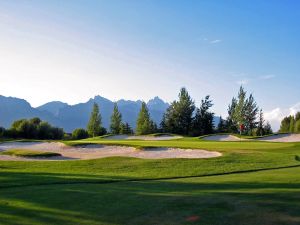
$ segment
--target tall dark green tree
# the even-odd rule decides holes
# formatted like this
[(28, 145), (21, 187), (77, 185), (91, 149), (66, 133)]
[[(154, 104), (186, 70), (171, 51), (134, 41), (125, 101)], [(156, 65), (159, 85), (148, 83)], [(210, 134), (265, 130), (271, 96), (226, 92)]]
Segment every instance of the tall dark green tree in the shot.
[(136, 126), (136, 134), (139, 135), (143, 135), (152, 133), (152, 129), (151, 125), (152, 121), (151, 122), (149, 111), (145, 102), (143, 102), (139, 113), (138, 116)]
[(99, 135), (101, 131), (101, 126), (102, 120), (101, 115), (100, 113), (98, 104), (94, 103), (92, 111), (90, 117), (87, 127), (87, 130), (90, 137), (94, 137)]
[(290, 123), (289, 132), (292, 133), (294, 132), (295, 128), (295, 120), (294, 116), (290, 116)]
[(196, 114), (193, 121), (193, 127), (192, 132), (191, 132), (193, 136), (197, 136), (206, 134), (210, 134), (212, 133), (214, 128), (213, 121), (214, 117), (214, 113), (213, 113), (209, 111), (212, 106), (213, 106), (212, 102), (213, 101), (209, 99), (210, 97), (211, 96), (206, 96), (204, 100), (201, 100), (201, 104), (199, 108), (196, 110)]
[(257, 117), (259, 110), (252, 94), (251, 93), (248, 99), (246, 99), (245, 105), (244, 116), (245, 120), (245, 124), (244, 124), (247, 131), (249, 135), (253, 135), (252, 134), (253, 129), (257, 127)]
[(111, 133), (114, 134), (120, 134), (121, 127), (122, 123), (122, 116), (118, 109), (117, 103), (115, 103), (114, 106), (113, 112), (111, 116), (110, 129)]
[(232, 98), (231, 104), (229, 105), (227, 110), (228, 114), (228, 116), (226, 120), (226, 124), (228, 132), (231, 132), (236, 133), (238, 130), (238, 126), (237, 122), (234, 117), (235, 113), (235, 111), (237, 104), (237, 100), (236, 98)]
[(225, 121), (220, 115), (220, 120), (217, 127), (217, 132), (222, 133), (224, 133), (228, 131), (228, 127), (226, 123), (226, 119)]
[(280, 132), (285, 133), (291, 132), (290, 131), (290, 126), (291, 120), (291, 116), (287, 116), (289, 117), (286, 117), (281, 121)]
[(120, 134), (124, 134), (128, 135), (133, 134), (133, 131), (130, 125), (126, 122), (127, 123), (122, 123), (121, 125)]
[(260, 109), (259, 114), (259, 119), (257, 129), (257, 135), (259, 136), (263, 136), (264, 134), (264, 124), (265, 122), (262, 109)]
[(191, 132), (193, 118), (193, 114), (195, 110), (195, 104), (194, 102), (185, 88), (181, 88), (179, 95), (179, 100), (177, 101), (172, 102), (165, 114), (163, 123), (165, 126), (166, 131), (169, 132), (179, 134), (187, 135)]
[(246, 102), (246, 94), (247, 94), (243, 87), (241, 85), (238, 95), (238, 97), (236, 106), (234, 110), (234, 116), (233, 114), (234, 123), (238, 125), (243, 124), (245, 124), (246, 120), (245, 115), (246, 106), (245, 108)]
[(267, 122), (264, 126), (263, 131), (264, 129), (264, 134), (266, 135), (274, 133), (273, 132), (271, 126), (269, 122)]
[(229, 105), (228, 114), (229, 114), (228, 119), (228, 125), (231, 126), (235, 126), (235, 129), (231, 129), (232, 131), (236, 131), (238, 130), (240, 125), (243, 124), (245, 128), (244, 132), (248, 133), (250, 136), (252, 133), (253, 129), (257, 127), (257, 118), (258, 110), (259, 110), (252, 94), (247, 98), (247, 94), (243, 87), (241, 86), (239, 90), (238, 96), (237, 99), (233, 98), (232, 101), (231, 105)]

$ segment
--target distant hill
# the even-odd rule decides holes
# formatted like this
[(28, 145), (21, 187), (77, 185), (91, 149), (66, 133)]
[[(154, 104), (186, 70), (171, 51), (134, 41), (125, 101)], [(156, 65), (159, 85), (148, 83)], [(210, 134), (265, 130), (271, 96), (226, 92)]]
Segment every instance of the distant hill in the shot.
[(65, 107), (69, 105), (66, 103), (65, 103), (58, 101), (53, 101), (51, 102), (50, 102), (36, 108), (37, 109), (40, 111), (45, 111), (50, 113), (56, 116), (59, 114), (60, 109), (64, 108)]
[[(87, 124), (92, 108), (94, 101), (99, 105), (102, 118), (103, 126), (107, 128), (109, 127), (111, 113), (112, 113), (114, 102), (100, 96), (96, 96), (90, 99), (86, 102), (73, 105), (69, 105), (65, 103), (57, 101), (47, 103), (34, 109), (26, 100), (10, 97), (0, 96), (0, 126), (9, 127), (14, 120), (25, 118), (39, 117), (43, 120), (47, 121), (53, 125), (61, 127), (65, 129), (65, 131), (70, 132), (76, 128), (85, 128)], [(117, 103), (123, 117), (123, 121), (129, 123), (134, 129), (135, 127), (136, 119), (142, 103), (142, 101), (135, 101), (119, 100)], [(157, 97), (153, 98), (147, 103), (152, 119), (158, 124), (159, 124), (166, 109), (170, 105)]]

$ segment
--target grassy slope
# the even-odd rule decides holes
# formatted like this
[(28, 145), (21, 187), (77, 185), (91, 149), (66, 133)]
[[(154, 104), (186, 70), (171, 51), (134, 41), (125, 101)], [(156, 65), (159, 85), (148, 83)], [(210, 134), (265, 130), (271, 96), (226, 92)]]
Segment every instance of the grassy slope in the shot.
[(0, 154), (13, 156), (24, 157), (45, 157), (62, 156), (58, 153), (48, 152), (32, 150), (22, 149), (12, 149), (1, 152)]
[[(142, 181), (148, 178), (154, 179), (159, 178), (198, 176), (223, 173), (298, 165), (299, 161), (295, 160), (295, 156), (300, 154), (300, 144), (247, 142), (240, 143), (228, 142), (224, 143), (200, 141), (192, 138), (186, 138), (181, 140), (171, 141), (120, 141), (97, 139), (78, 141), (70, 144), (95, 143), (100, 143), (136, 146), (166, 146), (215, 150), (221, 151), (225, 156), (219, 158), (203, 159), (178, 159), (148, 160), (116, 157), (103, 159), (80, 161), (36, 162), (0, 162), (0, 221), (7, 221), (3, 224), (178, 224), (295, 224), (299, 223), (299, 189), (300, 185), (299, 176), (300, 168), (295, 168), (230, 175), (170, 180)], [(194, 215), (200, 216), (200, 220), (195, 222), (184, 221), (189, 217)], [(123, 180), (117, 183), (91, 184), (97, 182), (109, 182), (114, 180)], [(138, 179), (140, 182), (129, 182), (125, 180)]]

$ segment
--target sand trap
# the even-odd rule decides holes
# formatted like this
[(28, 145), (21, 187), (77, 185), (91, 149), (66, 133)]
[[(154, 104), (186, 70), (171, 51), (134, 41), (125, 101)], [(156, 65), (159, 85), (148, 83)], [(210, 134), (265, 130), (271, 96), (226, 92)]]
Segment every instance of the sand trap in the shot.
[(138, 150), (132, 147), (114, 146), (94, 145), (90, 145), (78, 147), (73, 147), (67, 146), (61, 143), (53, 142), (9, 142), (0, 144), (0, 152), (5, 150), (14, 149), (27, 149), (60, 153), (63, 156), (59, 157), (43, 158), (24, 158), (4, 155), (0, 155), (0, 160), (19, 160), (23, 161), (42, 160), (67, 160), (84, 159), (82, 160), (101, 158), (116, 156), (132, 157), (141, 158), (151, 159), (170, 158), (205, 158), (218, 157), (222, 155), (221, 153), (209, 151), (192, 149), (164, 148), (151, 148), (143, 150)]
[(210, 135), (212, 136), (203, 137), (202, 140), (213, 141), (240, 141), (245, 139), (241, 139), (233, 135)]
[(300, 142), (300, 134), (275, 134), (277, 135), (267, 136), (269, 137), (264, 137), (256, 139), (256, 140), (261, 141), (278, 142)]
[(182, 136), (163, 135), (158, 136), (142, 135), (139, 136), (135, 135), (129, 136), (131, 135), (112, 135), (114, 136), (110, 136), (104, 137), (104, 139), (111, 140), (173, 140), (182, 138)]

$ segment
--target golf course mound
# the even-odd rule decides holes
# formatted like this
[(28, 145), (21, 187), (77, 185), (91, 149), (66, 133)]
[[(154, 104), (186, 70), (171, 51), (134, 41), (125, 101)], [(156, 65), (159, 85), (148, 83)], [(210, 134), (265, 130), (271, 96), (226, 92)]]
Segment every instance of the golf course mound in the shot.
[(1, 153), (2, 155), (6, 155), (20, 157), (36, 158), (39, 157), (47, 158), (61, 156), (59, 153), (49, 152), (43, 151), (39, 151), (27, 149), (9, 149), (11, 150), (2, 151)]
[(225, 135), (213, 135), (207, 136), (202, 138), (202, 140), (211, 141), (240, 141), (244, 139), (241, 139), (233, 135), (227, 135), (223, 134)]
[[(118, 156), (125, 157), (129, 157), (151, 159), (178, 158), (207, 158), (218, 157), (222, 155), (221, 153), (217, 152), (203, 150), (193, 149), (167, 148), (153, 148), (137, 149), (133, 147), (119, 146), (107, 145), (103, 145), (95, 144), (75, 147), (73, 146), (67, 146), (61, 143), (53, 142), (8, 142), (0, 144), (0, 160), (20, 160), (18, 161), (34, 160), (84, 160)], [(39, 158), (41, 157), (34, 158), (30, 158), (16, 157), (8, 155), (2, 154), (13, 149), (24, 150), (30, 149), (33, 153), (37, 151), (41, 154), (50, 152), (54, 154), (59, 154), (60, 156), (48, 158)]]
[(105, 137), (102, 139), (111, 140), (144, 140), (155, 141), (170, 140), (174, 140), (182, 138), (182, 136), (176, 135), (162, 134), (164, 135), (114, 135)]
[(278, 142), (300, 142), (300, 134), (275, 134), (275, 135), (259, 138), (258, 138), (255, 140), (261, 141)]

